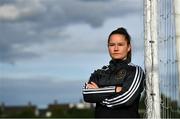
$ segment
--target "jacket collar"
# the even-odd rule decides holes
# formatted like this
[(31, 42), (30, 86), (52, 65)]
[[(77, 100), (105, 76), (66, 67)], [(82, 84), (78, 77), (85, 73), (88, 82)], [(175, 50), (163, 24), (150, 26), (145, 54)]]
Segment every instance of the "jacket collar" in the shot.
[(113, 59), (109, 62), (109, 66), (110, 70), (115, 71), (113, 70), (117, 70), (123, 67), (128, 65), (129, 61), (128, 63), (128, 60), (116, 60)]

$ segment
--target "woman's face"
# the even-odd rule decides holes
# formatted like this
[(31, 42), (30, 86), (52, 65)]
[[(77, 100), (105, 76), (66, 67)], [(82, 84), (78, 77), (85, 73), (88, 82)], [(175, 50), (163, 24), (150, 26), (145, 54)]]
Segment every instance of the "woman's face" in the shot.
[(127, 57), (128, 52), (132, 49), (131, 48), (130, 44), (128, 44), (126, 40), (124, 35), (117, 34), (113, 34), (113, 36), (112, 34), (109, 40), (108, 47), (109, 53), (112, 59), (118, 59), (125, 60)]

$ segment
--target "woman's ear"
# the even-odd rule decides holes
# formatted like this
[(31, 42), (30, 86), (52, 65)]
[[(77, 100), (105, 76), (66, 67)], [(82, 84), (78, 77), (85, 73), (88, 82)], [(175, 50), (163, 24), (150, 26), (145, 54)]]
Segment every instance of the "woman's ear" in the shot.
[(131, 45), (129, 45), (128, 48), (128, 52), (131, 51)]

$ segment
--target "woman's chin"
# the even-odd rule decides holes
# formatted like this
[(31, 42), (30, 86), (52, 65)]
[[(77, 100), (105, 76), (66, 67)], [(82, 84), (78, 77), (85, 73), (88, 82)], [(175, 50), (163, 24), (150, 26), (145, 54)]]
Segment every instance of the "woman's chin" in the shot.
[(119, 57), (113, 56), (112, 59), (117, 60), (124, 60), (127, 59), (123, 57)]
[(122, 60), (122, 58), (116, 57), (112, 57), (112, 59), (117, 60)]

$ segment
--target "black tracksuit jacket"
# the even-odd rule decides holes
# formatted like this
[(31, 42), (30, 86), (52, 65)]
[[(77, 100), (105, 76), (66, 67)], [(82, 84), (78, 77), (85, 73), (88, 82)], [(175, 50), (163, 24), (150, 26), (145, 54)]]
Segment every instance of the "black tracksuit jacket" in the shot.
[[(138, 107), (141, 94), (142, 90), (143, 91), (145, 75), (141, 67), (132, 64), (125, 60), (124, 61), (118, 60), (111, 60), (109, 65), (97, 70), (92, 73), (88, 83), (93, 82), (97, 84), (99, 88), (95, 89), (87, 89), (86, 87), (86, 83), (83, 87), (83, 95), (84, 101), (91, 103), (96, 103), (95, 112), (95, 117), (100, 118), (139, 118)], [(115, 93), (116, 86), (121, 86), (122, 88), (121, 92), (117, 93), (116, 91)]]

